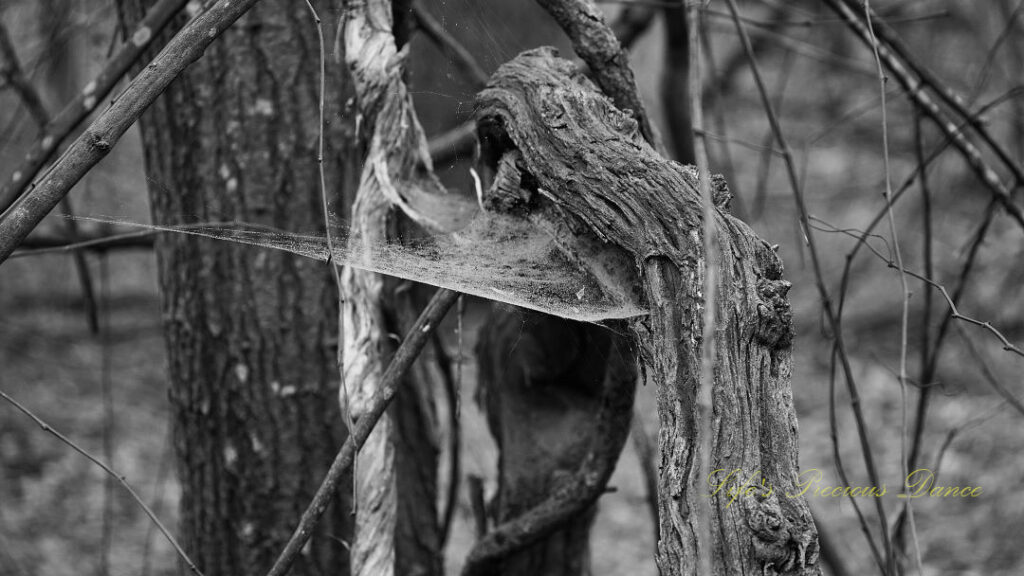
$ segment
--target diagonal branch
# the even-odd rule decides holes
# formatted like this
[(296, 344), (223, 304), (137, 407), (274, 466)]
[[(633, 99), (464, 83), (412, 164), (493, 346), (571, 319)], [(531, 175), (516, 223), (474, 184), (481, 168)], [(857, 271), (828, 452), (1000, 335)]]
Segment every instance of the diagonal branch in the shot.
[(87, 84), (76, 97), (54, 117), (42, 120), (43, 129), (25, 157), (0, 188), (0, 211), (6, 210), (26, 189), (43, 167), (55, 154), (60, 144), (96, 107), (111, 91), (151, 44), (153, 40), (187, 2), (187, 0), (162, 0), (151, 8), (143, 20), (139, 23), (131, 37), (108, 62), (102, 72)]
[(151, 64), (141, 71), (124, 92), (71, 146), (34, 188), (23, 195), (0, 217), (0, 265), (7, 259), (17, 246), (60, 201), (83, 176), (105, 157), (125, 132), (176, 77), (203, 54), (206, 48), (238, 18), (256, 4), (258, 0), (216, 0), (212, 6), (195, 18), (171, 40)]
[[(868, 25), (870, 43), (886, 48), (893, 53), (893, 59), (902, 59), (902, 64), (918, 77), (922, 85), (933, 91), (945, 105), (968, 123), (994, 152), (1012, 173), (1017, 184), (1024, 184), (1024, 173), (1019, 165), (1005, 149), (991, 135), (980, 118), (969, 110), (966, 103), (954, 92), (928, 69), (917, 61), (895, 31), (868, 6), (866, 12), (870, 14), (870, 22), (866, 17), (861, 20)], [(847, 6), (852, 8), (855, 6), (852, 0), (843, 0)], [(859, 8), (852, 12), (856, 15), (866, 11)]]
[(459, 297), (459, 293), (440, 287), (409, 331), (380, 380), (379, 386), (369, 402), (365, 411), (338, 453), (319, 489), (304, 513), (291, 538), (267, 576), (282, 576), (287, 574), (292, 564), (312, 534), (313, 529), (334, 497), (343, 475), (352, 465), (357, 452), (363, 445), (388, 406), (394, 398), (403, 377), (429, 340), (433, 331)]
[(588, 66), (597, 84), (613, 101), (620, 110), (631, 110), (639, 123), (641, 135), (659, 151), (663, 151), (663, 146), (653, 127), (640, 99), (632, 69), (629, 65), (626, 53), (611, 27), (607, 25), (601, 12), (591, 0), (536, 0), (563, 29), (572, 42), (575, 51)]
[(472, 81), (477, 89), (482, 88), (486, 83), (489, 75), (483, 69), (465, 46), (446, 31), (443, 27), (423, 6), (421, 2), (417, 1), (413, 3), (412, 9), (418, 29), (424, 33), (433, 43), (439, 47), (446, 57), (452, 59)]
[[(941, 95), (943, 90), (928, 83), (926, 79), (915, 73), (915, 66), (908, 64), (887, 42), (873, 42), (871, 33), (867, 26), (850, 6), (851, 0), (824, 0), (829, 7), (845, 20), (848, 25), (869, 47), (876, 46), (881, 60), (907, 93), (912, 102), (926, 115), (930, 118), (959, 151), (961, 155), (992, 195), (1017, 223), (1024, 227), (1024, 210), (1013, 202), (1010, 190), (1002, 180), (997, 172), (986, 162), (978, 148), (963, 134), (929, 94), (926, 89), (930, 88)], [(967, 114), (968, 122), (977, 122), (973, 115)]]
[[(42, 130), (45, 130), (50, 121), (50, 117), (37, 90), (25, 76), (5, 26), (0, 23), (0, 72), (11, 86), (15, 87), (21, 100), (31, 113)], [(72, 255), (82, 290), (87, 320), (90, 330), (94, 334), (99, 334), (98, 308), (94, 294), (92, 278), (85, 257), (80, 251), (75, 251)], [(78, 241), (78, 231), (76, 222), (70, 218), (65, 221), (65, 228), (73, 243)], [(64, 198), (60, 204), (66, 216), (73, 216), (73, 210), (68, 199)]]
[(43, 430), (51, 434), (63, 443), (103, 470), (106, 475), (117, 480), (125, 490), (170, 543), (180, 558), (195, 575), (202, 576), (202, 572), (195, 565), (172, 535), (126, 480), (124, 476), (112, 469), (105, 463), (52, 427), (23, 405), (2, 391), (0, 391), (0, 398), (6, 401), (35, 422)]
[[(434, 163), (438, 165), (447, 164), (454, 161), (459, 157), (471, 154), (475, 141), (475, 122), (470, 120), (442, 134), (431, 139), (429, 143), (429, 151)], [(623, 49), (629, 49), (649, 28), (657, 12), (653, 7), (642, 5), (629, 5), (621, 11), (616, 20), (611, 24), (611, 28)], [(739, 67), (728, 69), (733, 70)]]

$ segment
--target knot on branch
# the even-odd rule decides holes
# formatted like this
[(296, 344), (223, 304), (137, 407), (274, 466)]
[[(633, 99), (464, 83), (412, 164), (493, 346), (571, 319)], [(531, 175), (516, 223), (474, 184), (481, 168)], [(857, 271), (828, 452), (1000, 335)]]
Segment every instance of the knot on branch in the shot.
[(620, 246), (639, 262), (652, 256), (664, 255), (681, 268), (692, 264), (700, 243), (692, 232), (701, 230), (702, 213), (692, 173), (684, 166), (661, 157), (640, 135), (637, 119), (631, 111), (619, 109), (568, 61), (557, 57), (553, 48), (540, 48), (523, 53), (500, 67), (484, 90), (478, 94), (477, 126), (482, 160), (496, 171), (501, 157), (512, 148), (521, 152), (516, 164), (522, 173), (528, 173), (545, 196), (571, 214), (578, 215), (601, 240)]
[(765, 574), (780, 574), (792, 575), (813, 574), (818, 557), (817, 531), (796, 508), (790, 511), (781, 504), (777, 493), (767, 489), (760, 489), (757, 493), (745, 499), (747, 525), (751, 530), (755, 556), (762, 563)]
[(772, 349), (784, 348), (790, 346), (793, 338), (792, 319), (792, 311), (787, 296), (791, 283), (784, 280), (774, 280), (762, 278), (757, 280), (757, 291), (760, 301), (757, 306), (758, 320), (755, 334), (758, 341)]

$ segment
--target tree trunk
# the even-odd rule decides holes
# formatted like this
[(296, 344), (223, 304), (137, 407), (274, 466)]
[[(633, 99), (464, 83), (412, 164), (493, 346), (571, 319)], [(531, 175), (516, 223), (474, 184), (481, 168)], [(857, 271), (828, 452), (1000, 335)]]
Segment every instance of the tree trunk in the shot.
[[(260, 574), (269, 569), (345, 438), (336, 401), (339, 381), (336, 363), (337, 300), (329, 269), (322, 264), (279, 251), (257, 249), (185, 235), (161, 235), (157, 247), (165, 336), (168, 349), (177, 464), (182, 487), (180, 527), (186, 548), (204, 574)], [(318, 34), (305, 3), (286, 0), (265, 0), (243, 17), (208, 49), (204, 57), (176, 80), (143, 117), (141, 124), (154, 222), (168, 225), (199, 221), (245, 221), (298, 232), (323, 231), (317, 160), (318, 108)], [(341, 488), (335, 505), (291, 574), (347, 574), (350, 488)], [(328, 100), (326, 171), (344, 195), (353, 175), (352, 128), (338, 119), (342, 98)], [(122, 19), (134, 23), (150, 2), (143, 0), (120, 0)], [(340, 1), (319, 8), (327, 28), (337, 20)], [(344, 86), (333, 85), (334, 93), (344, 93)]]
[[(497, 524), (512, 522), (532, 508), (542, 504), (557, 487), (580, 468), (596, 435), (605, 376), (610, 368), (628, 379), (636, 378), (617, 346), (622, 342), (606, 327), (567, 320), (498, 304), (489, 316), (478, 346), (482, 402), (499, 449), (498, 491), (490, 513)], [(494, 565), (494, 575), (582, 576), (590, 573), (589, 538), (597, 504), (587, 505), (560, 529)]]
[[(484, 158), (495, 158), (496, 179), (484, 199), (512, 192), (527, 215), (545, 214), (566, 223), (563, 244), (571, 246), (590, 233), (605, 241), (609, 257), (621, 253), (632, 258), (648, 313), (629, 322), (642, 373), (658, 389), (661, 429), (659, 566), (665, 576), (696, 574), (698, 547), (710, 553), (715, 574), (819, 574), (816, 532), (806, 502), (796, 494), (797, 430), (790, 385), (792, 327), (781, 262), (772, 248), (728, 213), (728, 190), (721, 181), (716, 183), (714, 229), (721, 251), (713, 396), (714, 412), (712, 455), (699, 454), (696, 398), (699, 385), (704, 267), (702, 210), (693, 169), (660, 157), (640, 136), (636, 120), (620, 110), (548, 48), (525, 53), (501, 67), (478, 98), (478, 129)], [(701, 458), (711, 457), (711, 469), (735, 473), (720, 491), (699, 475)], [(705, 495), (712, 494), (712, 535), (701, 533), (695, 513)], [(752, 481), (751, 493), (732, 501), (728, 489)]]

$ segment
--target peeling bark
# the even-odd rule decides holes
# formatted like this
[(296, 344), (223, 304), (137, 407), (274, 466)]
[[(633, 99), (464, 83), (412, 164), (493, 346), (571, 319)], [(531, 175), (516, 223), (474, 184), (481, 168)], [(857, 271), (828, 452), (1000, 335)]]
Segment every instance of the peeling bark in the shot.
[[(714, 230), (722, 247), (717, 318), (712, 469), (739, 470), (733, 479), (764, 478), (764, 488), (732, 502), (724, 489), (712, 495), (714, 539), (699, 533), (695, 516), (699, 499), (715, 490), (699, 473), (695, 396), (698, 385), (702, 331), (703, 233), (702, 214), (694, 169), (662, 158), (641, 137), (636, 119), (618, 109), (567, 61), (557, 58), (550, 48), (526, 52), (500, 68), (478, 99), (478, 132), (484, 157), (492, 159), (497, 172), (502, 158), (512, 154), (526, 214), (541, 211), (564, 219), (569, 230), (582, 229), (606, 242), (610, 253), (624, 252), (633, 261), (649, 314), (629, 322), (644, 378), (658, 389), (661, 430), (659, 564), (664, 575), (695, 574), (698, 546), (710, 546), (716, 574), (819, 574), (816, 532), (805, 500), (793, 497), (797, 467), (797, 427), (790, 386), (792, 327), (781, 262), (771, 247), (728, 213), (729, 194), (722, 180), (716, 182)], [(508, 179), (498, 178), (490, 193), (500, 193)]]
[[(394, 25), (395, 12), (406, 14), (409, 3), (372, 1), (349, 3), (344, 26), (346, 61), (354, 77), (361, 122), (367, 127), (367, 150), (359, 190), (352, 211), (351, 241), (375, 245), (415, 235), (420, 227), (432, 230), (448, 229), (465, 214), (464, 208), (451, 209), (450, 197), (433, 173), (425, 137), (404, 81), (404, 51), (398, 51), (408, 33), (406, 17)], [(391, 574), (442, 575), (441, 537), (437, 508), (438, 429), (434, 400), (447, 377), (442, 353), (433, 342), (405, 376), (408, 394), (399, 395), (389, 412), (380, 420), (358, 456), (355, 474), (357, 508), (352, 574), (379, 576)], [(425, 293), (415, 284), (348, 267), (341, 278), (345, 299), (342, 307), (346, 393), (340, 398), (355, 420), (366, 410), (395, 346), (391, 333), (404, 333), (415, 319)]]

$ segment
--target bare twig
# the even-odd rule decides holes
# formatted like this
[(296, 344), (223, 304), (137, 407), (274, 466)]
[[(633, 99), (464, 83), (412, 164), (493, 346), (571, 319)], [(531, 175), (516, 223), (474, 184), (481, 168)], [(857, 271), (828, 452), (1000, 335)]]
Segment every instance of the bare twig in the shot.
[(973, 340), (968, 336), (963, 326), (957, 325), (958, 333), (966, 346), (970, 354), (981, 369), (985, 381), (1010, 405), (1020, 414), (1024, 416), (1024, 403), (1016, 396), (999, 380), (981, 354)]
[(80, 250), (87, 250), (97, 252), (121, 249), (152, 249), (154, 245), (153, 236), (163, 231), (157, 230), (143, 230), (138, 231), (110, 234), (86, 235), (77, 242), (63, 236), (49, 235), (34, 235), (25, 239), (16, 252), (9, 257), (13, 259), (50, 254), (65, 253)]
[[(15, 88), (21, 101), (29, 110), (41, 130), (45, 130), (50, 121), (50, 116), (42, 102), (42, 98), (37, 90), (25, 76), (5, 26), (0, 25), (0, 72), (9, 84)], [(81, 252), (75, 251), (73, 257), (82, 290), (89, 330), (95, 335), (99, 332), (97, 305), (88, 264)], [(64, 224), (69, 236), (73, 240), (77, 240), (77, 227), (73, 219), (67, 219)], [(69, 200), (64, 198), (61, 206), (66, 215), (73, 216), (73, 210)]]
[[(846, 20), (848, 25), (870, 46), (877, 47), (879, 58), (908, 94), (912, 102), (937, 125), (940, 130), (949, 138), (979, 179), (1016, 222), (1024, 228), (1024, 210), (1013, 201), (1010, 191), (998, 174), (985, 160), (977, 149), (946, 115), (925, 89), (930, 89), (938, 94), (941, 98), (955, 100), (944, 88), (929, 81), (930, 77), (926, 72), (923, 76), (920, 68), (901, 57), (900, 51), (890, 43), (874, 42), (870, 30), (850, 5), (853, 0), (825, 0), (829, 7)], [(968, 123), (976, 122), (974, 115), (960, 108), (961, 114)], [(1002, 158), (1003, 153), (996, 143), (988, 142)], [(1019, 168), (1013, 165), (1012, 169), (1019, 182)], [(985, 139), (988, 133), (979, 132)]]
[[(946, 288), (940, 283), (917, 272), (904, 268), (903, 273), (919, 280), (937, 290), (942, 295), (950, 311), (948, 316), (952, 319), (959, 320), (982, 328), (994, 336), (999, 342), (1004, 350), (1024, 358), (1024, 350), (1008, 340), (1006, 336), (989, 322), (976, 319), (960, 313), (955, 297), (951, 297)], [(863, 243), (873, 254), (884, 262), (889, 268), (898, 269), (897, 265), (889, 255), (883, 254), (867, 242)], [(832, 226), (829, 231), (843, 233), (848, 232)], [(858, 237), (857, 233), (850, 236)], [(861, 238), (864, 233), (860, 233)]]
[(186, 4), (188, 0), (161, 0), (150, 9), (143, 20), (139, 23), (131, 37), (107, 63), (103, 71), (89, 82), (72, 102), (66, 105), (54, 118), (44, 121), (45, 126), (38, 138), (31, 146), (26, 156), (0, 188), (0, 212), (6, 210), (26, 189), (45, 164), (53, 157), (62, 141), (97, 107), (141, 56), (177, 12)]
[[(832, 306), (830, 294), (826, 286), (803, 195), (790, 149), (783, 135), (780, 124), (769, 99), (768, 92), (756, 62), (749, 38), (741, 21), (735, 0), (726, 0), (745, 51), (768, 118), (779, 147), (783, 153), (788, 177), (798, 210), (801, 226), (810, 256), (823, 311), (832, 331), (837, 353), (842, 365), (864, 460), (870, 481), (874, 485), (881, 485), (868, 437), (866, 424), (860, 404), (860, 398), (843, 339), (839, 319)], [(875, 502), (882, 532), (882, 540), (886, 549), (886, 557), (891, 557), (888, 528), (884, 506), (880, 498), (875, 498)], [(868, 529), (862, 519), (862, 531), (875, 548)], [(842, 467), (837, 466), (844, 484), (849, 485)]]
[[(883, 46), (893, 53), (893, 63), (897, 58), (902, 60), (902, 64), (920, 79), (921, 84), (934, 92), (946, 106), (962, 119), (967, 121), (970, 126), (997, 156), (1014, 177), (1015, 184), (1024, 184), (1024, 171), (1005, 149), (989, 132), (985, 125), (975, 114), (968, 110), (963, 100), (944, 83), (939, 80), (929, 69), (916, 61), (897, 33), (875, 14), (868, 6), (864, 11), (864, 19), (869, 33), (866, 39), (870, 41), (875, 51), (881, 52)], [(900, 70), (899, 66), (895, 67), (890, 64), (890, 70), (898, 77)], [(855, 0), (843, 0), (848, 7), (854, 6)]]
[[(335, 286), (339, 310), (337, 320), (338, 324), (339, 342), (342, 338), (342, 325), (341, 306), (344, 299), (340, 268), (334, 264), (333, 259), (336, 253), (329, 206), (324, 163), (324, 127), (326, 87), (326, 52), (322, 21), (311, 2), (306, 0), (306, 4), (314, 21), (317, 30), (319, 53), (318, 122), (317, 164), (322, 212), (325, 230), (325, 236), (328, 249), (328, 264), (331, 269), (331, 276)], [(344, 381), (344, 367), (342, 350), (339, 345), (336, 354), (336, 364), (340, 380)], [(342, 410), (342, 416), (346, 429), (350, 434), (354, 424), (349, 410)], [(346, 388), (342, 385), (339, 391), (345, 399)], [(347, 406), (347, 399), (342, 403)]]
[(19, 98), (38, 125), (46, 125), (49, 120), (49, 114), (38, 91), (30, 83), (24, 74), (13, 44), (6, 27), (0, 24), (0, 79), (17, 93)]
[(148, 506), (141, 499), (125, 478), (114, 470), (45, 422), (23, 405), (2, 391), (0, 391), (0, 397), (31, 419), (43, 430), (49, 433), (100, 468), (109, 476), (115, 479), (129, 494), (136, 503), (157, 527), (168, 541), (174, 548), (180, 558), (195, 575), (202, 576), (202, 572), (198, 569), (185, 552)]
[(455, 291), (439, 288), (408, 333), (381, 378), (379, 387), (370, 400), (366, 411), (359, 419), (338, 453), (327, 474), (301, 518), (291, 538), (269, 572), (267, 576), (283, 576), (288, 572), (295, 559), (311, 536), (322, 515), (334, 497), (343, 475), (353, 463), (356, 454), (372, 431), (376, 423), (395, 396), (402, 378), (430, 338), (432, 332), (460, 295)]
[(0, 263), (6, 260), (17, 246), (91, 168), (107, 155), (113, 146), (134, 122), (179, 74), (202, 55), (206, 48), (227, 28), (259, 0), (217, 0), (210, 8), (196, 17), (172, 39), (151, 64), (141, 71), (121, 95), (67, 150), (38, 184), (19, 198), (0, 218)]
[[(899, 273), (902, 306), (900, 330), (899, 377), (901, 404), (901, 424), (900, 445), (901, 477), (906, 478), (908, 474), (907, 435), (908, 422), (906, 385), (907, 371), (907, 356), (910, 294), (892, 206), (892, 191), (889, 149), (888, 123), (886, 95), (886, 79), (874, 35), (874, 31), (870, 18), (868, 18), (868, 31), (872, 38), (872, 46), (878, 74), (879, 90), (881, 101), (881, 112), (884, 176), (884, 196), (887, 208), (887, 215), (895, 260)], [(918, 573), (922, 572), (912, 505), (908, 497), (906, 507), (914, 540), (917, 562)], [(897, 559), (894, 553), (888, 559), (889, 571), (895, 575)], [(869, 0), (864, 0), (864, 10), (870, 14)], [(889, 546), (890, 552), (895, 549), (895, 540)], [(909, 487), (904, 485), (905, 494), (909, 494)]]
[(473, 83), (476, 89), (480, 89), (485, 85), (489, 76), (483, 69), (465, 46), (445, 30), (443, 26), (425, 9), (420, 1), (416, 1), (411, 4), (417, 27), (450, 59), (460, 68)]

